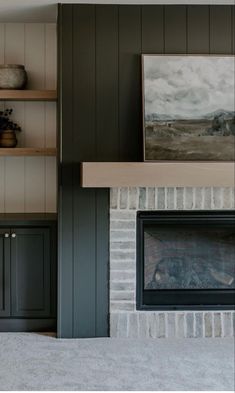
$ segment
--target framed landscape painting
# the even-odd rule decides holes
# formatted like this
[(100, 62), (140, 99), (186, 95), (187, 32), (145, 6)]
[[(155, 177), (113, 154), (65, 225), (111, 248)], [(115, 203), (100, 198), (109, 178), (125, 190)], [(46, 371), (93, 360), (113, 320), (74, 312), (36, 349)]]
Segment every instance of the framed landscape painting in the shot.
[(234, 56), (204, 55), (142, 55), (143, 95), (144, 161), (172, 160), (187, 161), (234, 161), (235, 155), (235, 108), (234, 79), (235, 67)]

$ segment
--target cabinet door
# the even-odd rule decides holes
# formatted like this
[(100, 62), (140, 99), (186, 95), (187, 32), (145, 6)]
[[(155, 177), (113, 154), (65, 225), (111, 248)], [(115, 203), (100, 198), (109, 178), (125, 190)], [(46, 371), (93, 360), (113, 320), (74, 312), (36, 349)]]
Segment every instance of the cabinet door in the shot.
[(10, 315), (10, 229), (0, 229), (0, 317), (6, 317)]
[(49, 317), (51, 313), (51, 273), (50, 232), (49, 228), (19, 228), (11, 230), (11, 260), (12, 306), (12, 317)]

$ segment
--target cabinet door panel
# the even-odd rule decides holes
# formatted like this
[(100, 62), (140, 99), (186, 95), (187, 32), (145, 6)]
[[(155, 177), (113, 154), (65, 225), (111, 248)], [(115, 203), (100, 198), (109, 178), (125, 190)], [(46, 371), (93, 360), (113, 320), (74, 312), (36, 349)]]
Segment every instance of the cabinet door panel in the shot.
[(21, 228), (19, 229), (12, 229), (11, 242), (12, 282), (12, 316), (29, 317), (46, 317), (50, 316), (51, 310), (50, 304), (51, 304), (51, 276), (50, 231), (48, 228)]
[(5, 236), (6, 232), (8, 235), (10, 232), (9, 230), (0, 228), (0, 317), (6, 317), (10, 315), (10, 238), (11, 237), (7, 238)]

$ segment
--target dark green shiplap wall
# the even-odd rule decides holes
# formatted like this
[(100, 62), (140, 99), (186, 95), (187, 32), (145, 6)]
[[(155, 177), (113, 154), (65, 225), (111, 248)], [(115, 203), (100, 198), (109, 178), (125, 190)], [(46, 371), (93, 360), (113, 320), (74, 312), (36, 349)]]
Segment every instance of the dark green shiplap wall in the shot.
[(141, 99), (141, 72), (140, 53), (225, 54), (234, 53), (234, 6), (139, 6), (95, 5), (61, 5), (59, 11), (59, 38), (60, 98), (60, 186), (59, 209), (59, 305), (58, 337), (92, 337), (108, 335), (108, 302), (109, 224), (108, 220), (109, 208), (109, 190), (80, 189), (79, 161), (142, 161)]

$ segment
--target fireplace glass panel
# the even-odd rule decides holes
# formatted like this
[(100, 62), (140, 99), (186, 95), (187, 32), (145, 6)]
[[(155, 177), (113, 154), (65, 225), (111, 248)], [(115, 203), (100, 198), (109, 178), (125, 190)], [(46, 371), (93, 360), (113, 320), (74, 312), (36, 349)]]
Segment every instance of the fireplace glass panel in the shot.
[(207, 226), (199, 225), (162, 225), (144, 224), (144, 290), (162, 290), (185, 289), (191, 290), (198, 289), (235, 289), (235, 231), (233, 227), (227, 227), (212, 225)]

